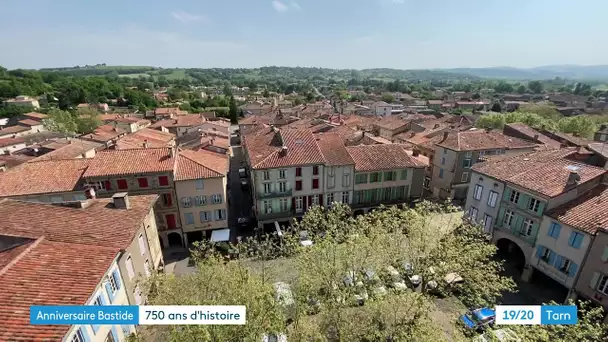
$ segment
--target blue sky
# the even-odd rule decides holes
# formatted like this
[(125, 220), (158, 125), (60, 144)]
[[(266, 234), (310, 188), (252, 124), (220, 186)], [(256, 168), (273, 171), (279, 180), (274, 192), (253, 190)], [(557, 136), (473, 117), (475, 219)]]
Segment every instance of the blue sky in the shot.
[(562, 64), (608, 64), (608, 47), (606, 43), (608, 0), (292, 0), (103, 0), (2, 0), (0, 10), (3, 14), (0, 23), (0, 65), (9, 68), (34, 68), (106, 63), (110, 65), (148, 65), (166, 67), (255, 67), (271, 65), (292, 66), (312, 66), (336, 68), (372, 68), (381, 67), (407, 69), (426, 68), (508, 66), (521, 67)]

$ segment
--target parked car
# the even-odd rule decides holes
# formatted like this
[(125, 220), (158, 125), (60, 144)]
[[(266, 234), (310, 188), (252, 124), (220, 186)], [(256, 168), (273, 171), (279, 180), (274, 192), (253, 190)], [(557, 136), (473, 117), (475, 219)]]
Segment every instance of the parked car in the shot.
[(245, 178), (247, 177), (247, 173), (245, 168), (239, 168), (238, 173), (239, 171), (239, 177), (241, 178)]
[(473, 339), (474, 342), (489, 342), (493, 341), (504, 342), (522, 342), (522, 339), (511, 329), (506, 328), (504, 329), (490, 330), (479, 336), (478, 336)]
[(284, 334), (279, 334), (277, 335), (271, 334), (269, 335), (264, 335), (262, 339), (262, 342), (287, 342), (287, 336)]
[(472, 310), (461, 316), (460, 320), (467, 328), (477, 330), (484, 330), (488, 327), (492, 327), (495, 321), (496, 315), (494, 310), (490, 308), (479, 308), (481, 309)]
[(243, 178), (240, 180), (241, 186), (241, 188), (246, 191), (247, 191), (249, 187), (248, 188), (248, 183), (247, 179)]
[(387, 266), (385, 269), (385, 278), (386, 278), (385, 282), (389, 286), (397, 290), (401, 291), (406, 289), (407, 287), (400, 273), (392, 266)]
[(312, 240), (310, 239), (309, 234), (307, 231), (301, 231), (299, 232), (300, 236), (300, 244), (303, 246), (311, 246), (314, 244)]

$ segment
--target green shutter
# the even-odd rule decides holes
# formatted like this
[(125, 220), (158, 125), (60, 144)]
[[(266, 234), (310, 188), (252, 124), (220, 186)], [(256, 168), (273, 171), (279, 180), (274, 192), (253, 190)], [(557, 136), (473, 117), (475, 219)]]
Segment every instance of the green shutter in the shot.
[(504, 208), (500, 208), (499, 211), (497, 219), (495, 223), (496, 226), (502, 226), (504, 218), (505, 210)]
[(518, 208), (526, 210), (529, 204), (530, 198), (531, 197), (526, 194), (522, 193), (520, 193), (519, 199), (517, 205)]
[(514, 232), (518, 232), (521, 231), (521, 228), (524, 220), (522, 216), (515, 214), (514, 213), (515, 218), (514, 221), (513, 230)]
[(506, 188), (503, 195), (503, 200), (508, 201), (511, 193), (511, 189), (507, 188)]
[(407, 169), (403, 170), (401, 172), (401, 180), (407, 180)]
[(545, 209), (546, 203), (544, 202), (540, 202), (538, 212), (538, 216), (542, 216), (542, 215), (544, 211), (544, 207)]
[(383, 176), (382, 178), (383, 174), (384, 173), (380, 172), (378, 174), (378, 182), (381, 182), (383, 178)]

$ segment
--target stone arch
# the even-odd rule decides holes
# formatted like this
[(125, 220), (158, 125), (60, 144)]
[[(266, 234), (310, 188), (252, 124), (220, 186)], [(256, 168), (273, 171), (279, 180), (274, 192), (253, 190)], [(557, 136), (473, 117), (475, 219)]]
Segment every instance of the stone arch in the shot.
[(183, 245), (182, 236), (178, 233), (176, 232), (172, 232), (167, 235), (168, 240), (170, 248), (171, 247), (177, 246), (182, 247)]
[(495, 243), (498, 248), (498, 255), (508, 261), (514, 264), (521, 273), (526, 265), (527, 266), (529, 262), (528, 257), (526, 253), (527, 248), (521, 245), (521, 243), (515, 239), (511, 238), (505, 234), (505, 235), (496, 238), (496, 242)]

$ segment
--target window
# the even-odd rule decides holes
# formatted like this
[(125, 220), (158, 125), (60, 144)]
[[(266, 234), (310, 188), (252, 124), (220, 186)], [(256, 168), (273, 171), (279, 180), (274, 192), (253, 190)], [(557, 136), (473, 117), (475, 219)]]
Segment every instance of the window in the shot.
[(117, 185), (118, 189), (128, 189), (128, 185), (127, 180), (123, 179), (118, 179), (117, 181)]
[(473, 198), (476, 200), (481, 200), (483, 192), (483, 188), (481, 185), (477, 184), (476, 184), (474, 188)]
[(115, 270), (109, 277), (108, 275), (108, 283), (112, 292), (112, 294), (113, 294), (120, 289), (121, 281), (120, 283), (120, 278), (118, 273), (119, 272)]
[(511, 226), (513, 220), (514, 214), (512, 211), (506, 211), (505, 214), (503, 221), (503, 224), (508, 227), (512, 227)]
[(334, 193), (330, 192), (331, 193), (327, 193), (327, 200), (326, 200), (328, 204), (330, 204), (334, 202)]
[(185, 218), (185, 221), (187, 225), (191, 225), (194, 224), (194, 218), (192, 213), (186, 213), (184, 214)]
[(263, 201), (263, 203), (264, 213), (267, 214), (272, 213), (272, 205), (271, 201)]
[(467, 158), (471, 158), (472, 156), (472, 151), (468, 151), (465, 153), (465, 157)]
[(183, 197), (181, 200), (183, 209), (184, 208), (188, 208), (192, 206), (192, 202), (190, 197)]
[(330, 188), (334, 188), (335, 186), (335, 175), (332, 175), (328, 174), (328, 178), (327, 187)]
[(550, 249), (542, 247), (542, 252), (539, 258), (545, 262), (549, 262), (550, 259), (551, 261), (551, 256), (553, 252)]
[(469, 173), (467, 172), (463, 172), (461, 176), (461, 182), (466, 182), (468, 181), (468, 177)]
[(443, 154), (447, 154), (447, 149), (443, 149)]
[(318, 175), (319, 173), (319, 167), (317, 166), (313, 166), (313, 175)]
[(215, 204), (221, 204), (222, 202), (222, 195), (220, 194), (216, 194), (212, 195), (212, 203)]
[(279, 172), (279, 179), (286, 179), (286, 170), (284, 169), (280, 169)]
[(172, 204), (172, 197), (170, 193), (165, 193), (164, 195), (163, 193), (163, 197), (164, 205), (167, 206), (171, 206)]
[(465, 168), (470, 168), (472, 163), (471, 164), (471, 159), (464, 159), (463, 162), (462, 167)]
[(585, 236), (581, 233), (573, 231), (570, 236), (569, 238), (568, 245), (572, 247), (578, 249), (580, 248), (584, 237)]
[(287, 183), (285, 182), (280, 182), (279, 185), (279, 191), (280, 193), (284, 193), (287, 192)]
[(195, 202), (196, 206), (202, 206), (206, 205), (206, 196), (196, 196), (195, 198)]
[(356, 184), (363, 184), (368, 182), (368, 174), (356, 174)]
[(51, 196), (50, 199), (52, 203), (58, 203), (63, 202), (63, 197), (61, 196)]
[(159, 185), (162, 186), (168, 186), (169, 184), (168, 176), (159, 176)]
[(296, 177), (301, 177), (302, 175), (302, 169), (301, 167), (297, 167), (296, 170)]
[(82, 194), (77, 194), (73, 195), (74, 202), (75, 201), (83, 201), (87, 199), (86, 195)]
[(444, 171), (445, 170), (441, 169), (439, 171), (439, 178), (443, 178)]
[(606, 295), (608, 295), (608, 275), (605, 275), (601, 276), (599, 283), (596, 289), (600, 292)]
[(519, 199), (520, 195), (520, 193), (518, 191), (512, 190), (511, 195), (510, 193), (509, 201), (513, 203), (517, 203)]
[(384, 175), (384, 180), (387, 181), (392, 181), (396, 180), (396, 173), (391, 171), (389, 172), (385, 172)]
[(146, 277), (149, 277), (151, 273), (150, 272), (150, 268), (149, 261), (147, 258), (144, 263), (144, 270)]
[(471, 207), (469, 210), (469, 216), (471, 220), (476, 221), (477, 221), (478, 209), (474, 207)]
[(533, 221), (529, 219), (525, 219), (522, 226), (521, 233), (523, 235), (528, 237), (532, 234), (533, 222)]
[(535, 212), (539, 212), (538, 211), (540, 205), (540, 201), (536, 199), (532, 198), (530, 198), (528, 205), (528, 209)]
[(217, 209), (214, 214), (216, 222), (217, 221), (225, 220), (226, 218), (226, 214), (225, 209)]
[(101, 295), (97, 297), (96, 298), (94, 301), (93, 305), (101, 306), (103, 305), (103, 301)]
[(270, 175), (269, 171), (263, 171), (263, 179), (266, 180), (270, 180)]
[(140, 253), (142, 256), (145, 255), (147, 248), (146, 250), (146, 245), (145, 240), (143, 234), (140, 234), (138, 238), (138, 244), (140, 252)]
[(319, 187), (319, 179), (313, 179), (312, 182), (312, 189), (318, 189)]
[(297, 180), (295, 184), (295, 190), (297, 191), (301, 191), (302, 189), (302, 182), (301, 180)]
[(342, 203), (348, 204), (349, 202), (349, 192), (342, 192)]
[(408, 170), (402, 170), (401, 173), (401, 180), (407, 180), (407, 178)]
[(485, 232), (490, 232), (492, 226), (493, 218), (493, 217), (487, 214), (484, 214), (483, 223)]
[(335, 175), (335, 168), (336, 167), (332, 166), (328, 168), (328, 175), (333, 176)]
[(349, 187), (350, 185), (350, 174), (348, 173), (344, 173), (342, 179), (342, 186), (345, 187)]
[(270, 183), (264, 183), (263, 186), (264, 190), (264, 194), (270, 194), (272, 190), (272, 184)]
[(195, 182), (195, 187), (197, 190), (201, 190), (204, 189), (204, 184), (202, 179), (197, 179)]
[(136, 304), (139, 305), (142, 303), (142, 294), (140, 289), (139, 286), (135, 286), (137, 287), (134, 290), (134, 296)]
[(370, 176), (370, 183), (372, 183), (379, 182), (380, 180), (380, 174), (378, 173), (371, 173)]
[(442, 157), (441, 160), (441, 165), (445, 165), (446, 160), (445, 157)]
[(302, 211), (303, 209), (303, 198), (301, 197), (296, 197), (295, 200), (295, 207), (296, 211)]
[(199, 216), (201, 223), (204, 223), (210, 221), (210, 212), (206, 211), (201, 211), (199, 214)]
[(138, 186), (141, 188), (147, 188), (148, 186), (148, 179), (146, 178), (139, 178), (137, 179), (138, 183)]
[(86, 341), (82, 328), (79, 328), (75, 333), (70, 341), (71, 342), (84, 342)]
[(112, 181), (107, 180), (103, 182), (103, 188), (106, 190), (110, 190), (112, 189), (111, 182)]
[(133, 279), (135, 277), (135, 273), (133, 264), (131, 256), (129, 256), (126, 260), (126, 266), (129, 279)]
[(312, 195), (311, 198), (311, 205), (319, 205), (319, 195)]
[(571, 261), (568, 259), (562, 257), (561, 259), (560, 257), (559, 263), (556, 265), (561, 272), (565, 273), (569, 273), (571, 265)]
[(549, 228), (548, 235), (548, 236), (552, 237), (556, 239), (560, 236), (559, 235), (561, 229), (561, 225), (556, 222), (552, 222)]
[(287, 212), (288, 210), (288, 199), (286, 198), (282, 198), (284, 199), (280, 199), (279, 204), (280, 202), (280, 208), (281, 212)]
[(489, 207), (495, 208), (496, 206), (498, 195), (498, 193), (494, 191), (490, 191), (488, 201), (487, 203)]

